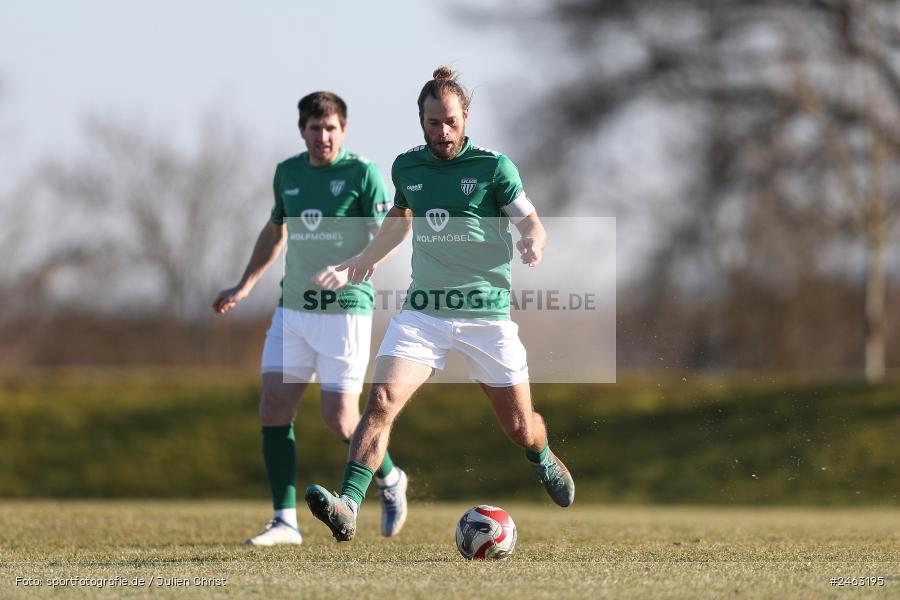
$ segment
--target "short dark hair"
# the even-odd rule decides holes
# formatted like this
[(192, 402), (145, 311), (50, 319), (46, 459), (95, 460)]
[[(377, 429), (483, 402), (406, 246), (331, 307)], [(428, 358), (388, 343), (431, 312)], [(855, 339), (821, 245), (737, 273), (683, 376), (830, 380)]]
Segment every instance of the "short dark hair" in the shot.
[(436, 99), (440, 99), (446, 95), (456, 95), (459, 99), (463, 111), (467, 111), (470, 103), (470, 96), (463, 86), (457, 81), (458, 75), (453, 70), (446, 66), (440, 66), (433, 73), (433, 79), (426, 82), (421, 91), (418, 98), (418, 105), (420, 122), (423, 122), (424, 114), (424, 105), (426, 98), (430, 96)]
[(342, 128), (346, 126), (347, 114), (347, 107), (345, 102), (338, 96), (332, 92), (324, 91), (316, 91), (301, 98), (297, 106), (299, 113), (299, 127), (304, 128), (309, 118), (323, 118), (333, 114), (337, 115)]

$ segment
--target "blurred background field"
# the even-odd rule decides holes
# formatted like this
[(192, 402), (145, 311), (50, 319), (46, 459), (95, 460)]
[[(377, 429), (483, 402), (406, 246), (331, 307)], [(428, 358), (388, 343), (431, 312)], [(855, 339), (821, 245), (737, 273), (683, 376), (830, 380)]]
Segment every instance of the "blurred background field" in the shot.
[[(896, 504), (900, 490), (900, 445), (894, 443), (900, 426), (900, 385), (892, 381), (875, 387), (848, 379), (730, 377), (696, 377), (688, 379), (625, 380), (613, 385), (536, 385), (534, 401), (549, 423), (553, 446), (576, 474), (578, 502), (845, 505)], [(257, 407), (259, 388), (256, 376), (216, 371), (160, 370), (136, 371), (62, 371), (5, 377), (0, 388), (0, 487), (6, 497), (104, 498), (266, 498), (268, 493), (262, 462)], [(545, 501), (544, 492), (532, 478), (522, 453), (503, 436), (485, 399), (476, 385), (426, 385), (402, 414), (391, 439), (391, 454), (412, 475), (412, 496), (418, 500)], [(317, 481), (337, 488), (347, 449), (321, 422), (315, 385), (302, 403), (297, 423), (299, 485)]]

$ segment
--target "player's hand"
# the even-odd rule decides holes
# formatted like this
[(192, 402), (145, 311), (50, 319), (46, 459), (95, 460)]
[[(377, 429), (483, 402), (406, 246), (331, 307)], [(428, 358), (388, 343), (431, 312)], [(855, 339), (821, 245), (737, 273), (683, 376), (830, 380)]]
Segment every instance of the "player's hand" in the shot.
[(212, 307), (214, 311), (220, 314), (224, 314), (230, 311), (236, 304), (244, 299), (249, 295), (249, 291), (244, 290), (240, 285), (234, 287), (225, 289), (219, 292), (215, 298)]
[(526, 237), (524, 237), (516, 242), (516, 247), (520, 254), (522, 263), (530, 267), (535, 267), (542, 261), (542, 248), (539, 247), (535, 239)]
[(341, 272), (346, 270), (349, 283), (358, 284), (371, 278), (377, 267), (377, 263), (371, 261), (365, 257), (364, 252), (348, 259), (335, 267), (335, 271)]
[(336, 291), (345, 285), (348, 280), (348, 275), (347, 271), (338, 271), (335, 266), (327, 266), (313, 276), (312, 281), (324, 289), (332, 291)]

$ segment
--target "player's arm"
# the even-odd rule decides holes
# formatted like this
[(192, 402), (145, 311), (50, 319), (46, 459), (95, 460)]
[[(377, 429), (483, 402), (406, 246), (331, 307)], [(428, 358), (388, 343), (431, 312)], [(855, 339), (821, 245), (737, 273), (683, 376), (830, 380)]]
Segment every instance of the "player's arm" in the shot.
[(546, 244), (546, 233), (534, 206), (525, 193), (518, 170), (514, 164), (505, 155), (501, 155), (498, 161), (493, 180), (495, 198), (502, 211), (517, 228), (521, 236), (516, 245), (523, 263), (531, 267), (537, 266), (541, 262), (543, 250)]
[(231, 310), (237, 303), (246, 298), (267, 269), (276, 259), (280, 254), (285, 244), (286, 236), (286, 225), (276, 223), (270, 220), (264, 227), (258, 237), (250, 258), (240, 282), (236, 286), (222, 290), (216, 297), (212, 306), (217, 313), (224, 314)]
[(516, 247), (520, 254), (521, 259), (523, 263), (530, 267), (537, 266), (541, 261), (547, 238), (545, 230), (535, 210), (514, 224), (522, 237), (516, 242)]
[(395, 206), (389, 210), (380, 228), (375, 236), (361, 253), (345, 261), (335, 268), (339, 271), (347, 270), (350, 282), (356, 284), (369, 279), (372, 275), (380, 262), (393, 252), (406, 238), (412, 228), (412, 211), (408, 208)]
[[(368, 233), (370, 242), (377, 235), (388, 211), (389, 199), (387, 188), (379, 170), (374, 163), (370, 162), (366, 164), (360, 186), (360, 193), (357, 199), (360, 214), (367, 220)], [(324, 289), (336, 291), (345, 285), (350, 281), (350, 269), (337, 270), (337, 265), (329, 265), (314, 275), (312, 281)]]

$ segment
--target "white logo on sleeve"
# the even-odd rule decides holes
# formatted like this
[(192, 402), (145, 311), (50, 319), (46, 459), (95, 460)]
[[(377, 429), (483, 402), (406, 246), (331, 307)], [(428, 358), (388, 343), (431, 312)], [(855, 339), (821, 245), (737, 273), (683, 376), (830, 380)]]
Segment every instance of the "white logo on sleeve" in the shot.
[(449, 213), (447, 210), (439, 208), (436, 208), (426, 211), (425, 217), (428, 224), (435, 232), (439, 232), (445, 228), (449, 221)]
[(299, 195), (299, 188), (294, 188), (290, 189), (285, 189), (283, 192), (284, 195), (289, 196), (295, 196)]
[(344, 188), (345, 184), (345, 180), (331, 180), (330, 185), (331, 192), (334, 196), (338, 196)]
[(315, 231), (320, 225), (322, 218), (322, 212), (317, 209), (307, 209), (302, 212), (300, 216), (302, 222), (309, 231)]
[(475, 189), (475, 188), (479, 180), (472, 178), (465, 178), (461, 180), (461, 188), (463, 192), (466, 196), (470, 195)]

